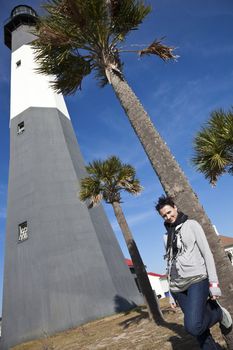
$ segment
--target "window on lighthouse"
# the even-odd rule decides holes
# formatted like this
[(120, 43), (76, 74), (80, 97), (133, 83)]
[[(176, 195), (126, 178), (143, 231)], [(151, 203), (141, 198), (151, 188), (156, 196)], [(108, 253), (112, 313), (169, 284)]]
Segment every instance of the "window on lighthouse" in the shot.
[(16, 68), (19, 68), (21, 65), (21, 60), (18, 60), (16, 63)]
[(23, 121), (19, 123), (17, 127), (17, 133), (18, 135), (23, 133), (25, 130), (24, 125), (24, 121)]
[(28, 228), (27, 221), (24, 222), (20, 224), (19, 223), (18, 230), (18, 242), (21, 242), (28, 239)]

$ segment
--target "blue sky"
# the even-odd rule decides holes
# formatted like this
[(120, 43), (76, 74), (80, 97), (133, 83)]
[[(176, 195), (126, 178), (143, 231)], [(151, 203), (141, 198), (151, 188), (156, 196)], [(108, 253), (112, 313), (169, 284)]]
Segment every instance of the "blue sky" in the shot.
[[(229, 109), (233, 104), (233, 41), (233, 0), (150, 0), (153, 10), (139, 30), (129, 36), (127, 44), (148, 44), (156, 38), (166, 36), (165, 43), (177, 47), (176, 54), (180, 56), (178, 62), (166, 63), (155, 57), (147, 57), (140, 59), (134, 54), (123, 54), (125, 76), (150, 115), (154, 124), (168, 145), (187, 176), (211, 220), (221, 234), (233, 237), (232, 205), (233, 189), (233, 178), (228, 175), (221, 177), (215, 189), (211, 187), (201, 174), (197, 173), (191, 165), (192, 147), (193, 137), (202, 124), (208, 120), (210, 112), (217, 108)], [(122, 160), (135, 166), (139, 178), (144, 188), (142, 195), (137, 197), (124, 196), (123, 209), (145, 263), (149, 271), (164, 273), (165, 269), (162, 236), (164, 232), (163, 222), (154, 211), (154, 202), (163, 192), (159, 182), (151, 167), (110, 86), (103, 89), (99, 89), (92, 75), (84, 80), (82, 91), (71, 97), (66, 98), (67, 105), (84, 158), (86, 162), (99, 158), (103, 159), (112, 154), (119, 156)], [(0, 161), (1, 165), (0, 180), (0, 299), (3, 270), (3, 253), (4, 249), (9, 155), (9, 110), (10, 52), (3, 42), (3, 22), (8, 18), (13, 7), (20, 4), (27, 4), (38, 10), (41, 2), (36, 0), (28, 1), (1, 0), (0, 85)], [(126, 257), (128, 253), (112, 211), (112, 207), (106, 206), (107, 214)]]

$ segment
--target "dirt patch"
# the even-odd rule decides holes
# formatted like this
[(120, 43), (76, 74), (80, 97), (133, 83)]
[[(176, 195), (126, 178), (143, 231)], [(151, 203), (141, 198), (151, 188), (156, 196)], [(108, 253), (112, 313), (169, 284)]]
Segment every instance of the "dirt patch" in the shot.
[[(158, 326), (149, 321), (145, 308), (141, 307), (127, 313), (122, 313), (107, 317), (96, 321), (90, 322), (84, 325), (68, 331), (60, 333), (50, 337), (45, 336), (43, 339), (25, 343), (12, 348), (12, 350), (127, 350), (200, 350), (194, 338), (188, 335), (183, 328), (183, 315), (180, 309), (175, 312), (170, 308), (166, 299), (162, 299), (160, 303), (166, 322), (166, 327)], [(218, 326), (212, 327), (212, 333), (223, 349), (226, 349)]]

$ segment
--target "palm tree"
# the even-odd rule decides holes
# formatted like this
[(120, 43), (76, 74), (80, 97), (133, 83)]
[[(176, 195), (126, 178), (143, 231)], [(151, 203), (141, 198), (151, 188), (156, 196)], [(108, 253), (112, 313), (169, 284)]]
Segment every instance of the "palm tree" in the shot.
[(233, 108), (227, 112), (221, 109), (212, 112), (209, 120), (203, 128), (196, 134), (194, 141), (194, 146), (195, 154), (192, 161), (198, 171), (204, 174), (206, 178), (214, 187), (219, 177), (225, 173), (233, 174)]
[[(233, 313), (233, 290), (232, 286), (233, 276), (233, 271), (210, 221), (189, 184), (187, 179), (165, 143), (159, 135), (142, 105), (126, 81), (122, 70), (123, 66), (120, 57), (122, 51), (121, 45), (131, 31), (136, 30), (150, 11), (150, 7), (145, 5), (143, 0), (51, 0), (45, 6), (46, 14), (38, 22), (35, 34), (37, 38), (34, 43), (36, 58), (39, 65), (38, 72), (55, 76), (52, 84), (55, 90), (66, 95), (74, 93), (77, 89), (81, 89), (81, 84), (84, 77), (93, 72), (102, 87), (108, 82), (112, 87), (146, 153), (167, 195), (172, 197), (179, 208), (193, 218), (200, 222), (205, 232), (214, 256), (223, 293), (222, 304)], [(152, 54), (157, 55), (165, 61), (176, 58), (173, 53), (173, 48), (163, 45), (161, 40), (155, 40), (150, 46), (136, 53), (140, 55)], [(228, 347), (233, 350), (233, 332), (227, 336)]]
[(89, 209), (100, 203), (102, 199), (107, 203), (112, 205), (115, 215), (122, 232), (132, 260), (138, 280), (140, 288), (145, 300), (150, 318), (154, 320), (158, 324), (162, 324), (163, 320), (163, 317), (159, 307), (157, 298), (152, 289), (141, 257), (138, 249), (124, 215), (121, 206), (121, 192), (125, 191), (133, 195), (136, 195), (140, 193), (142, 189), (138, 179), (135, 178), (135, 170), (131, 165), (122, 163), (119, 158), (112, 156), (104, 161), (97, 160), (87, 166), (86, 169), (89, 176), (82, 179), (81, 182), (80, 199), (83, 201), (89, 200)]

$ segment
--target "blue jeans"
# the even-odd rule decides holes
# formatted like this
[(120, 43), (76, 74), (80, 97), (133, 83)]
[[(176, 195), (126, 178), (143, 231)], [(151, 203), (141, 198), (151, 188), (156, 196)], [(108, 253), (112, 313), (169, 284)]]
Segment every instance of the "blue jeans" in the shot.
[(177, 301), (182, 310), (184, 314), (184, 325), (187, 332), (196, 337), (201, 349), (204, 350), (217, 350), (221, 349), (215, 342), (210, 333), (210, 328), (215, 324), (221, 320), (222, 316), (222, 310), (215, 301), (208, 299), (209, 295), (209, 282), (208, 279), (192, 284), (185, 292), (172, 293), (173, 298)]

